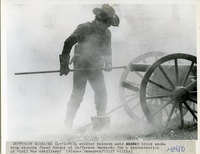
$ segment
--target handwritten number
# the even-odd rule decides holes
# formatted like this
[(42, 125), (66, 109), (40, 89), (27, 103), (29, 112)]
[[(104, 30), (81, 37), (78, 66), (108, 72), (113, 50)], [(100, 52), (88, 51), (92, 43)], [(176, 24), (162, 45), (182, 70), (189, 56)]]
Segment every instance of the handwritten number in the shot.
[(177, 145), (173, 147), (167, 149), (167, 153), (168, 151), (175, 152), (184, 152), (185, 151), (185, 147), (183, 146), (177, 146)]

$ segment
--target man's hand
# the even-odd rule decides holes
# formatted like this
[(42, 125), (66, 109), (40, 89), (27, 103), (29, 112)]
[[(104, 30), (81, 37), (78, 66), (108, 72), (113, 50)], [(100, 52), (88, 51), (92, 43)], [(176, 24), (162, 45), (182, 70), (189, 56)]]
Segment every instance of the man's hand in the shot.
[(68, 74), (70, 70), (68, 66), (66, 67), (61, 66), (60, 69), (60, 76), (64, 75), (62, 74), (67, 75)]
[(68, 74), (70, 70), (68, 64), (69, 66), (69, 62), (70, 56), (68, 55), (61, 55), (59, 56), (60, 60), (60, 76), (64, 75), (62, 74), (67, 75)]
[(112, 66), (113, 65), (109, 64), (105, 66), (104, 71), (108, 72), (112, 71)]

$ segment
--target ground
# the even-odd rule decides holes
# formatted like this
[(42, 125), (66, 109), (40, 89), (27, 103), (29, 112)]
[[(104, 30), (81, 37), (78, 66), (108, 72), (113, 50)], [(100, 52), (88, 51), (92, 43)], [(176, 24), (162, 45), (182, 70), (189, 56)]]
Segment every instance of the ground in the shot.
[(80, 141), (117, 141), (136, 140), (140, 140), (138, 141), (147, 140), (197, 140), (197, 124), (195, 123), (190, 123), (186, 125), (184, 129), (182, 129), (179, 127), (162, 130), (155, 127), (150, 124), (137, 124), (137, 125), (133, 123), (128, 126), (126, 125), (111, 126), (109, 129), (105, 129), (104, 131), (98, 131), (94, 130), (92, 126), (89, 126), (85, 128), (77, 128), (71, 131), (67, 130), (66, 131), (65, 135), (60, 136), (56, 136), (63, 139), (61, 140)]

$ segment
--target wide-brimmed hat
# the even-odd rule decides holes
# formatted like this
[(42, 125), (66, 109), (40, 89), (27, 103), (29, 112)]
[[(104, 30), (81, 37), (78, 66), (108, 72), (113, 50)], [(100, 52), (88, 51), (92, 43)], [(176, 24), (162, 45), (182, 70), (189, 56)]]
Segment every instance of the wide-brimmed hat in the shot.
[(115, 14), (115, 10), (110, 6), (107, 4), (103, 4), (101, 8), (95, 8), (94, 7), (93, 12), (96, 16), (104, 21), (110, 21), (110, 24), (113, 26), (119, 26), (119, 21), (120, 23), (119, 17)]

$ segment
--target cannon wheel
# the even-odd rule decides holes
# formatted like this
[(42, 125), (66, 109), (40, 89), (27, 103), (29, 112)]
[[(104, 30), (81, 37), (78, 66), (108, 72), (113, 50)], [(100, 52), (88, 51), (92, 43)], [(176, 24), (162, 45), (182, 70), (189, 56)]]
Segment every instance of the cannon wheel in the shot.
[[(161, 58), (154, 63), (152, 65), (146, 72), (140, 86), (140, 100), (142, 109), (147, 119), (154, 125), (159, 127), (170, 128), (181, 124), (181, 128), (184, 128), (185, 121), (188, 121), (192, 119), (197, 122), (197, 80), (196, 61), (196, 57), (188, 54), (179, 53), (175, 54), (171, 54)], [(153, 87), (158, 90), (152, 92), (148, 92), (149, 86)], [(181, 63), (187, 64), (188, 67), (181, 67)], [(163, 66), (169, 66), (167, 68)]]
[(148, 52), (141, 55), (132, 60), (127, 66), (127, 69), (123, 71), (123, 72), (120, 79), (119, 90), (121, 102), (123, 105), (123, 107), (126, 112), (130, 118), (136, 122), (141, 122), (146, 121), (146, 119), (144, 115), (140, 105), (139, 94), (139, 87), (141, 82), (144, 75), (144, 72), (131, 72), (130, 69), (130, 65), (133, 63), (152, 63), (159, 59), (159, 58), (164, 56), (166, 53), (158, 51), (151, 51), (153, 52)]

